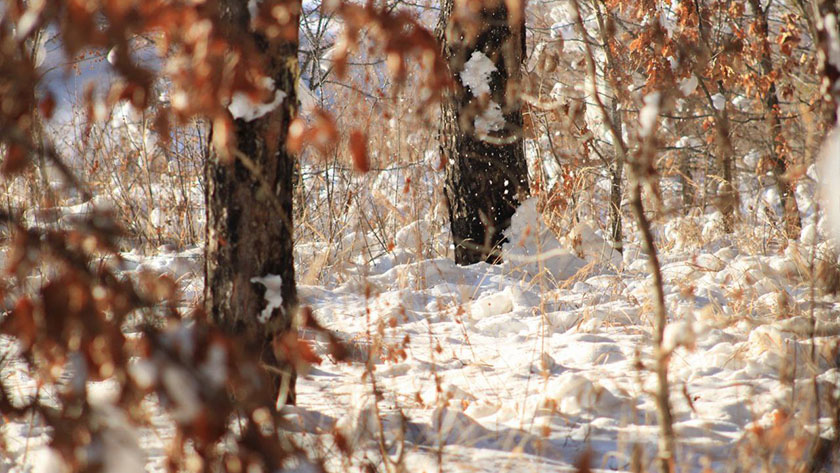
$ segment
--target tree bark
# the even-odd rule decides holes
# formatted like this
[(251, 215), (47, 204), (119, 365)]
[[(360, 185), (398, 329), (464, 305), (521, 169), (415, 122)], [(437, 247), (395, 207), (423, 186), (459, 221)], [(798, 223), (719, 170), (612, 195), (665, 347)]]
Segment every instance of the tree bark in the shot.
[[(240, 119), (234, 120), (236, 149), (231, 163), (222, 162), (218, 153), (211, 146), (205, 166), (206, 192), (206, 227), (205, 308), (208, 314), (217, 324), (230, 333), (245, 334), (263, 354), (263, 362), (278, 369), (274, 380), (281, 396), (278, 402), (294, 403), (295, 374), (292, 366), (273, 352), (271, 340), (291, 329), (292, 316), (297, 304), (293, 257), (292, 196), (295, 158), (285, 148), (289, 124), (298, 111), (295, 83), (298, 78), (297, 41), (276, 40), (269, 42), (261, 35), (251, 30), (247, 1), (226, 0), (221, 3), (222, 20), (234, 42), (239, 38), (250, 40), (265, 60), (265, 74), (274, 80), (275, 88), (287, 94), (281, 104), (272, 111), (251, 121)], [(266, 306), (266, 286), (254, 279), (274, 275), (281, 277), (282, 307), (274, 309), (268, 320), (260, 320), (259, 316)]]
[[(613, 162), (610, 167), (611, 179), (609, 223), (610, 227), (611, 241), (613, 248), (623, 254), (622, 215), (621, 211), (622, 191), (622, 179), (624, 163), (626, 159), (623, 145), (614, 139), (613, 144)], [(611, 39), (606, 20), (598, 2), (593, 2), (598, 24), (599, 37), (603, 45), (603, 50), (609, 71), (617, 71), (618, 67), (609, 45)], [(614, 95), (610, 102), (610, 118), (618, 136), (623, 136), (623, 123), (618, 101), (620, 92), (612, 74), (605, 69), (604, 76), (605, 82), (609, 83)]]
[[(728, 234), (733, 233), (739, 204), (739, 200), (734, 181), (734, 149), (732, 141), (727, 99), (722, 109), (718, 110), (700, 70), (694, 70), (694, 74), (708, 102), (709, 108), (714, 116), (715, 137), (717, 160), (720, 183), (717, 187), (715, 205), (723, 216), (724, 231)], [(711, 52), (709, 46), (708, 31), (711, 27), (710, 19), (702, 15), (699, 2), (695, 2), (694, 6), (699, 20), (698, 27), (702, 42), (704, 55)], [(726, 92), (722, 81), (718, 80), (717, 85), (718, 93), (726, 97)]]
[[(785, 174), (787, 170), (787, 160), (777, 152), (776, 145), (782, 143), (781, 126), (779, 118), (779, 102), (775, 81), (772, 81), (764, 96), (765, 113), (767, 114), (767, 124), (771, 139), (769, 150), (774, 178), (780, 195), (785, 233), (789, 239), (798, 239), (801, 227), (801, 220), (793, 186)], [(762, 46), (762, 52), (759, 64), (762, 76), (770, 76), (773, 69), (770, 46), (768, 36), (769, 28), (768, 24), (769, 6), (767, 10), (762, 10), (759, 0), (749, 0), (752, 8), (758, 16)]]
[[(614, 156), (612, 165), (610, 169), (611, 176), (610, 207), (609, 219), (610, 225), (611, 242), (614, 249), (623, 254), (623, 243), (622, 220), (621, 206), (622, 196), (622, 177), (625, 158), (620, 151), (620, 147), (617, 143), (613, 143)], [(618, 133), (621, 134), (623, 126), (621, 115), (616, 103), (616, 98), (611, 101), (611, 111), (612, 119)]]
[[(519, 89), (520, 69), (525, 47), (524, 11), (508, 12), (505, 1), (485, 1), (474, 19), (453, 15), (454, 0), (445, 0), (442, 4), (437, 33), (442, 45), (442, 53), (454, 78), (454, 87), (444, 94), (441, 108), (440, 145), (442, 156), (447, 160), (445, 194), (448, 202), (452, 235), (455, 247), (455, 263), (464, 265), (481, 261), (500, 262), (500, 245), (506, 241), (502, 232), (509, 227), (511, 218), (519, 204), (529, 193), (527, 169), (523, 146), (521, 105)], [(489, 79), (490, 97), (478, 97), (463, 81), (460, 74), (475, 52), (483, 53), (496, 66)], [(477, 131), (476, 122), (484, 119), (495, 104), (501, 108), (504, 124), (496, 129)], [(511, 17), (520, 19), (511, 24)]]
[[(695, 75), (707, 100), (710, 109), (714, 116), (715, 138), (717, 161), (720, 183), (716, 192), (715, 205), (723, 216), (724, 232), (731, 235), (734, 230), (739, 201), (738, 195), (734, 183), (734, 150), (731, 138), (731, 130), (728, 109), (726, 104), (721, 111), (715, 107), (713, 98), (705, 83), (705, 79), (696, 71)], [(718, 93), (725, 95), (725, 91), (722, 83), (718, 80)]]

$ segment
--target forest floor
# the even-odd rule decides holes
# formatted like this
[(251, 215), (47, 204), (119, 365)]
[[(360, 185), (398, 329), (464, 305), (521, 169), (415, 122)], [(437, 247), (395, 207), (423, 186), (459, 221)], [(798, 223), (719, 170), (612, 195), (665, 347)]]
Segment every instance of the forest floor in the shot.
[[(537, 264), (515, 257), (537, 251), (506, 251), (510, 260), (501, 265), (479, 264), (460, 268), (446, 258), (400, 263), (400, 250), (338, 287), (300, 286), (303, 302), (312, 306), (322, 323), (364, 347), (383, 342), (386, 353), (369, 370), (364, 363), (336, 364), (327, 360), (300, 380), (300, 408), (326, 416), (357, 441), (384, 436), (393, 457), (402, 434), (408, 471), (567, 471), (591, 450), (590, 466), (607, 470), (631, 470), (634, 451), (646, 470), (655, 454), (658, 429), (656, 418), (650, 272), (637, 247), (627, 247), (620, 271), (621, 259), (599, 257), (597, 234), (583, 241), (583, 259), (553, 249), (559, 245), (524, 236), (521, 214), (510, 239), (513, 246), (537, 248), (553, 256)], [(806, 448), (804, 432), (814, 432), (817, 414), (822, 433), (831, 431), (830, 406), (815, 410), (814, 389), (835, 391), (839, 377), (830, 350), (840, 330), (836, 317), (840, 310), (836, 298), (813, 293), (804, 278), (811, 249), (796, 242), (776, 254), (749, 254), (725, 236), (702, 248), (666, 251), (661, 255), (670, 323), (665, 336), (666, 347), (673, 350), (670, 360), (671, 397), (680, 471), (727, 471), (764, 461), (781, 465)], [(756, 452), (783, 444), (778, 453), (761, 460)], [(383, 395), (377, 406), (381, 427), (374, 413), (374, 386)], [(400, 427), (402, 415), (412, 426)], [(404, 347), (406, 356), (392, 355)]]
[[(354, 346), (352, 362), (333, 362), (319, 337), (305, 333), (323, 361), (298, 379), (298, 406), (284, 408), (289, 421), (300, 426), (300, 439), (329, 457), (332, 471), (363, 469), (368, 463), (385, 472), (383, 454), (409, 471), (569, 471), (585, 460), (596, 470), (632, 471), (635, 463), (652, 470), (657, 442), (651, 278), (646, 258), (630, 243), (622, 255), (604, 249), (598, 232), (580, 231), (575, 256), (548, 233), (540, 230), (533, 203), (529, 201), (515, 217), (502, 264), (459, 267), (447, 258), (418, 258), (411, 246), (422, 238), (422, 226), (408, 225), (397, 234), (395, 249), (367, 265), (346, 261), (330, 269), (336, 277), (324, 285), (298, 284), (301, 303), (311, 306), (318, 321)], [(802, 241), (790, 242), (785, 249), (763, 250), (720, 232), (718, 215), (682, 219), (681, 235), (703, 235), (701, 245), (673, 239), (661, 252), (669, 323), (664, 342), (671, 351), (669, 370), (679, 471), (731, 471), (752, 466), (781, 471), (802, 462), (816, 431), (827, 437), (832, 431), (831, 406), (815, 403), (815, 392), (835, 392), (840, 379), (831, 350), (840, 331), (838, 298), (811, 289), (811, 252), (817, 249), (813, 225), (804, 229)], [(161, 413), (153, 413), (153, 428), (125, 432), (112, 446), (119, 453), (111, 471), (161, 471), (171, 425)], [(60, 471), (44, 447), (49, 434), (34, 423), (4, 423), (1, 430), (9, 454), (0, 471)], [(126, 273), (148, 268), (171, 273), (181, 281), (187, 301), (201, 293), (200, 248), (180, 253), (162, 253), (148, 257), (126, 252)], [(3, 382), (31, 393), (31, 378), (9, 362), (3, 366)], [(339, 455), (331, 433), (338, 430), (356, 451), (350, 459)], [(90, 393), (108, 404), (108, 383), (91, 383)], [(297, 251), (304, 256), (318, 253), (317, 246), (301, 244)]]

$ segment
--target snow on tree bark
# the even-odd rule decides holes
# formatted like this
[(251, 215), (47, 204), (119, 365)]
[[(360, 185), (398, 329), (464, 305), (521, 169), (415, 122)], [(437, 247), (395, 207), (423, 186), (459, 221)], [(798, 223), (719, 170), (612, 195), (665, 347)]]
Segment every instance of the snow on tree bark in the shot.
[(454, 87), (443, 95), (441, 110), (440, 139), (441, 152), (446, 161), (446, 180), (445, 193), (448, 203), (452, 235), (455, 246), (455, 261), (459, 264), (469, 264), (481, 261), (495, 262), (499, 260), (499, 248), (505, 240), (503, 234), (522, 198), (528, 195), (528, 181), (522, 134), (523, 121), (519, 93), (520, 66), (524, 53), (524, 22), (521, 12), (509, 12), (507, 5), (512, 2), (486, 2), (474, 17), (467, 18), (455, 10), (454, 0), (446, 0), (442, 5), (437, 34), (442, 44), (443, 53), (454, 79)]
[[(291, 316), (297, 304), (293, 259), (292, 182), (295, 158), (284, 148), (289, 124), (297, 112), (296, 81), (298, 77), (297, 42), (278, 39), (270, 42), (250, 28), (251, 19), (246, 2), (228, 0), (221, 3), (222, 17), (230, 27), (229, 33), (238, 37), (250, 36), (259, 52), (265, 57), (265, 73), (282, 96), (273, 109), (244, 115), (234, 121), (237, 150), (231, 163), (224, 163), (211, 147), (205, 167), (207, 223), (205, 290), (205, 308), (212, 319), (228, 332), (247, 335), (262, 346), (264, 362), (277, 368), (276, 386), (285, 390), (287, 402), (293, 403), (295, 375), (291, 367), (275, 355), (271, 347), (273, 337), (291, 329)], [(282, 282), (282, 306), (275, 308), (266, 323), (260, 322), (260, 316), (267, 303), (264, 298), (266, 287), (259, 282), (268, 275), (277, 275)]]

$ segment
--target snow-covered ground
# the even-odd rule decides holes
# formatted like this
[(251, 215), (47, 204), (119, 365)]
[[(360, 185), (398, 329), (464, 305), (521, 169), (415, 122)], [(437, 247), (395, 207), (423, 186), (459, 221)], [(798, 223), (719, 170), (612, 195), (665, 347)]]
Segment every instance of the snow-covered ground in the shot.
[[(317, 337), (310, 337), (324, 361), (298, 380), (299, 406), (284, 408), (309, 437), (329, 437), (336, 428), (357, 448), (353, 460), (335, 460), (336, 471), (382, 461), (378, 439), (384, 437), (387, 454), (395, 459), (401, 454), (408, 471), (569, 471), (588, 450), (593, 468), (628, 471), (635, 455), (648, 466), (656, 454), (657, 418), (652, 394), (654, 390), (651, 291), (647, 261), (631, 243), (622, 257), (608, 249), (593, 230), (579, 231), (577, 256), (541, 226), (533, 201), (527, 201), (514, 219), (503, 264), (460, 267), (447, 258), (417, 259), (414, 247), (432, 235), (446, 240), (446, 232), (422, 232), (410, 224), (397, 237), (397, 247), (371, 264), (345, 267), (340, 284), (298, 286), (302, 303), (312, 306), (319, 321), (355, 346), (353, 363), (334, 363)], [(815, 426), (814, 382), (822, 392), (835, 391), (840, 374), (830, 364), (829, 349), (840, 331), (837, 299), (812, 294), (804, 278), (812, 246), (792, 241), (786, 250), (764, 255), (746, 253), (724, 236), (687, 250), (682, 243), (661, 254), (670, 321), (665, 342), (673, 352), (670, 358), (671, 396), (681, 471), (727, 470), (740, 463), (764, 432), (781, 429), (791, 442)], [(3, 471), (58, 471), (48, 450), (40, 448), (48, 434), (36, 426), (6, 422), (1, 429), (10, 453)], [(149, 269), (174, 272), (184, 286), (187, 302), (200, 293), (200, 251), (148, 257), (125, 253), (127, 272)], [(166, 419), (157, 415), (158, 431), (146, 430), (131, 436), (142, 447), (128, 452), (147, 456), (147, 470), (160, 470), (166, 443)], [(3, 369), (4, 381), (28, 390), (27, 375), (6, 364)], [(822, 406), (820, 428), (826, 436), (831, 431), (830, 411)], [(107, 385), (97, 385), (92, 391), (107, 400)], [(813, 337), (809, 318), (812, 311), (817, 320)], [(811, 358), (813, 342), (817, 360)]]
[[(606, 259), (581, 261), (551, 241), (543, 248), (561, 265), (535, 263), (517, 251), (506, 264), (459, 267), (447, 259), (431, 259), (402, 264), (384, 264), (333, 288), (301, 286), (300, 295), (325, 325), (367, 348), (384, 340), (370, 372), (364, 363), (336, 364), (326, 360), (299, 382), (300, 408), (328, 415), (348, 437), (361, 441), (381, 435), (373, 414), (374, 386), (383, 394), (378, 406), (388, 444), (398, 441), (400, 411), (412, 425), (404, 428), (409, 471), (437, 471), (439, 461), (445, 471), (565, 471), (590, 448), (593, 467), (615, 470), (630, 470), (634, 445), (640, 445), (645, 463), (655, 455), (657, 424), (652, 394), (657, 384), (651, 371), (653, 346), (650, 279), (645, 258), (631, 245), (618, 272)], [(839, 373), (828, 367), (827, 350), (838, 334), (836, 299), (818, 296), (811, 302), (809, 287), (801, 282), (802, 263), (808, 250), (793, 243), (784, 254), (763, 256), (744, 253), (722, 241), (694, 251), (665, 253), (662, 262), (670, 321), (665, 344), (674, 350), (670, 361), (671, 391), (681, 471), (701, 471), (706, 465), (717, 471), (734, 467), (746, 445), (756, 441), (756, 430), (776, 426), (792, 437), (814, 423), (812, 343), (817, 343), (817, 382), (822, 390), (835, 388)], [(808, 317), (813, 303), (818, 335), (812, 339)], [(830, 419), (821, 418), (823, 432), (830, 428)], [(533, 264), (550, 271), (535, 274)], [(578, 271), (573, 277), (565, 273), (571, 267)]]
[[(635, 460), (650, 469), (656, 454), (658, 427), (654, 402), (652, 278), (631, 232), (622, 255), (610, 249), (600, 230), (583, 221), (559, 239), (543, 225), (534, 199), (524, 203), (512, 222), (502, 264), (458, 267), (445, 255), (450, 239), (439, 209), (430, 202), (409, 209), (410, 193), (394, 190), (396, 210), (404, 221), (393, 236), (393, 248), (383, 254), (365, 246), (381, 237), (349, 226), (336, 250), (323, 243), (299, 242), (297, 252), (300, 300), (313, 308), (318, 321), (352, 345), (353, 362), (335, 363), (327, 354), (326, 342), (305, 331), (323, 361), (298, 379), (298, 407), (285, 407), (289, 420), (300, 423), (302, 441), (319, 439), (329, 446), (337, 430), (355, 447), (353, 458), (332, 455), (332, 470), (361, 469), (370, 461), (382, 471), (382, 451), (410, 471), (570, 471), (587, 454), (594, 469), (631, 471)], [(836, 391), (840, 377), (833, 357), (840, 330), (838, 298), (810, 290), (811, 253), (824, 257), (826, 229), (816, 213), (812, 187), (798, 191), (805, 226), (801, 238), (782, 248), (762, 241), (756, 225), (745, 218), (734, 235), (724, 235), (718, 213), (674, 217), (657, 227), (669, 320), (664, 342), (670, 353), (671, 394), (679, 471), (727, 471), (764, 462), (781, 472), (800, 462), (815, 431), (832, 437), (831, 409), (824, 403), (816, 410), (815, 387), (823, 400)], [(108, 383), (91, 383), (89, 390), (115, 435), (113, 447), (117, 460), (112, 471), (160, 471), (172, 429), (167, 417), (149, 403), (153, 428), (128, 429), (110, 402)], [(9, 457), (0, 462), (0, 471), (62, 472), (54, 453), (43, 447), (50, 433), (36, 423), (5, 422), (0, 430)], [(123, 253), (125, 274), (149, 270), (171, 273), (182, 287), (184, 308), (199, 301), (203, 283), (200, 247), (177, 253), (162, 247), (151, 257), (135, 252)], [(6, 357), (0, 372), (4, 384), (22, 397), (36, 392), (30, 376)], [(402, 170), (375, 177), (375, 190), (406, 189), (411, 177)], [(85, 205), (64, 209), (70, 216), (88, 211)], [(749, 181), (745, 190), (755, 194), (756, 182)], [(3, 354), (14, 348), (6, 338)]]

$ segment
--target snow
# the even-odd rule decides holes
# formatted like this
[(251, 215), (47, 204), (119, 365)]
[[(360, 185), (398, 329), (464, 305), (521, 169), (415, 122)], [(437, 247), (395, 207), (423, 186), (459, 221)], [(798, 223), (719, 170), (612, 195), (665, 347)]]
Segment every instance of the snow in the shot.
[(504, 130), (505, 120), (500, 105), (494, 101), (490, 101), (485, 109), (480, 114), (475, 117), (474, 124), (475, 130), (480, 134), (486, 135), (496, 131)]
[(639, 121), (640, 127), (639, 132), (642, 137), (650, 136), (654, 129), (659, 112), (661, 97), (661, 93), (657, 91), (649, 94), (644, 97), (644, 105), (640, 111), (639, 116)]
[(685, 320), (681, 320), (670, 324), (667, 326), (663, 336), (663, 350), (666, 352), (670, 352), (681, 346), (689, 348), (693, 348), (696, 337), (692, 325)]
[(296, 91), (297, 97), (300, 102), (300, 111), (303, 117), (308, 117), (316, 110), (318, 103), (318, 97), (309, 89), (304, 80), (298, 80), (296, 84)]
[(256, 19), (259, 12), (259, 5), (262, 0), (248, 0), (247, 6), (250, 18), (252, 23)]
[(824, 207), (833, 231), (835, 239), (840, 242), (840, 127), (836, 127), (828, 136), (823, 145), (820, 155), (820, 176), (822, 176), (820, 183), (822, 190), (824, 202)]
[[(437, 471), (438, 451), (445, 471), (531, 471), (573, 471), (576, 460), (589, 449), (598, 468), (620, 471), (631, 470), (629, 439), (639, 444), (647, 460), (656, 452), (656, 409), (650, 393), (655, 390), (651, 276), (628, 222), (624, 255), (612, 249), (601, 223), (585, 216), (556, 235), (549, 227), (535, 198), (524, 200), (513, 217), (502, 252), (503, 264), (455, 265), (447, 251), (451, 237), (434, 216), (432, 202), (413, 213), (400, 202), (408, 178), (420, 181), (406, 170), (383, 172), (367, 181), (393, 206), (400, 222), (391, 235), (395, 247), (372, 260), (364, 243), (375, 239), (365, 228), (349, 227), (330, 244), (359, 257), (340, 262), (328, 261), (338, 250), (306, 240), (297, 246), (300, 303), (312, 307), (319, 322), (363, 351), (404, 345), (406, 357), (390, 361), (382, 352), (347, 363), (335, 363), (326, 355), (327, 343), (316, 337), (311, 346), (325, 361), (298, 380), (298, 406), (283, 406), (283, 415), (304, 435), (328, 442), (333, 428), (344, 434), (350, 444), (376, 462), (380, 434), (388, 447), (405, 439), (405, 471)], [(731, 239), (722, 232), (723, 215), (716, 212), (671, 218), (657, 228), (669, 321), (665, 334), (680, 472), (727, 471), (752, 438), (750, 429), (768, 422), (783, 409), (808, 429), (815, 429), (807, 386), (817, 378), (826, 393), (836, 389), (840, 377), (825, 358), (810, 360), (811, 343), (819, 354), (828, 353), (839, 332), (837, 299), (818, 295), (813, 304), (817, 330), (812, 342), (807, 263), (812, 247), (824, 245), (819, 215), (805, 222), (801, 239), (778, 251), (748, 251), (743, 232)], [(194, 419), (204, 390), (222, 387), (232, 369), (225, 346), (211, 344), (198, 364), (204, 384), (199, 385), (178, 366), (133, 360), (128, 374), (141, 388), (161, 381), (172, 416), (158, 421), (163, 425)], [(114, 383), (87, 383), (90, 403), (102, 411), (111, 435), (102, 445), (115, 453), (105, 471), (163, 471), (167, 435), (143, 430), (132, 431), (109, 406), (119, 399)], [(61, 462), (47, 446), (49, 433), (16, 421), (5, 423), (1, 432), (6, 442), (10, 471), (63, 471)], [(124, 274), (129, 277), (146, 270), (167, 271), (193, 292), (185, 300), (201, 297), (200, 247), (177, 252), (162, 249), (150, 256), (124, 252)], [(21, 363), (5, 363), (1, 376), (18, 403), (37, 389)], [(196, 352), (194, 334), (186, 324), (167, 328), (166, 345), (185, 358)], [(263, 323), (282, 302), (282, 277), (269, 274), (251, 280), (266, 287), (266, 309), (259, 316)], [(837, 193), (837, 133), (824, 148), (822, 163), (835, 173), (816, 173)], [(329, 471), (360, 470), (362, 461), (354, 457)], [(93, 202), (78, 208), (62, 208), (62, 216), (89, 210)], [(317, 264), (327, 277), (305, 276)], [(73, 370), (84, 370), (83, 357), (75, 357)], [(15, 345), (3, 338), (2, 357)], [(820, 420), (824, 434), (828, 431), (827, 417)], [(752, 199), (767, 197), (756, 188)], [(700, 146), (688, 138), (681, 146)], [(436, 177), (424, 162), (421, 168)]]
[(679, 84), (679, 88), (683, 95), (686, 97), (690, 96), (696, 89), (698, 85), (698, 81), (696, 77), (692, 75), (691, 77), (681, 80)]
[(411, 251), (420, 250), (428, 243), (428, 238), (431, 232), (430, 224), (423, 220), (417, 220), (399, 229), (395, 238), (395, 247)]
[(827, 62), (835, 67), (835, 68), (840, 69), (840, 36), (837, 17), (833, 14), (828, 14), (823, 18), (825, 31), (828, 35), (828, 46), (829, 48)]
[(15, 37), (19, 40), (27, 37), (33, 30), (38, 23), (42, 8), (34, 8), (34, 7), (26, 10), (21, 16), (17, 25)]
[(558, 240), (542, 220), (542, 216), (537, 210), (537, 203), (535, 197), (524, 201), (512, 218), (510, 228), (504, 233), (510, 243), (503, 247), (503, 258), (511, 264), (514, 270), (523, 272), (530, 277), (545, 276), (557, 281), (565, 280), (575, 275), (586, 263), (560, 244)]
[(689, 137), (683, 136), (678, 139), (674, 146), (678, 148), (700, 148), (703, 144), (698, 138), (694, 137)]
[(127, 100), (123, 100), (114, 106), (110, 122), (110, 126), (115, 130), (124, 132), (133, 148), (138, 151), (140, 155), (140, 159), (148, 159), (148, 156), (155, 152), (158, 142), (157, 137), (148, 125), (148, 118), (144, 116)]
[[(474, 51), (464, 66), (464, 70), (459, 74), (462, 84), (469, 89), (471, 94), (476, 98), (491, 93), (490, 82), (492, 73), (498, 70), (490, 59), (480, 51)], [(505, 121), (501, 107), (497, 102), (491, 100), (480, 113), (476, 114), (474, 121), (474, 127), (479, 135), (485, 135), (504, 129)]]
[[(552, 7), (550, 13), (550, 17), (554, 22), (551, 26), (551, 34), (552, 38), (561, 39), (560, 47), (571, 46), (572, 52), (583, 52), (584, 50), (578, 30), (575, 11), (573, 6), (568, 2), (564, 2)], [(598, 27), (597, 19), (594, 14), (583, 17), (583, 24), (587, 31), (596, 31)]]
[(603, 232), (594, 228), (592, 222), (584, 220), (575, 225), (564, 240), (567, 247), (572, 249), (575, 254), (588, 262), (592, 262), (598, 264), (605, 264), (611, 268), (615, 268), (622, 264), (622, 255), (613, 249), (609, 241), (603, 236)]
[(740, 111), (749, 111), (751, 106), (751, 102), (750, 98), (744, 95), (739, 95), (734, 98), (732, 102), (734, 107)]
[(282, 276), (270, 274), (263, 277), (252, 277), (250, 282), (262, 284), (266, 289), (264, 297), (267, 305), (263, 310), (258, 317), (258, 321), (263, 324), (267, 323), (270, 319), (274, 309), (279, 308), (282, 310), (283, 303), (282, 288), (283, 285)]
[(173, 365), (166, 365), (161, 374), (161, 381), (172, 403), (170, 407), (172, 418), (177, 422), (189, 423), (200, 413), (201, 407), (199, 400), (199, 387), (195, 385), (194, 379), (181, 367)]
[[(283, 407), (288, 418), (310, 435), (330, 431), (333, 423), (357, 449), (375, 449), (381, 423), (387, 444), (405, 438), (408, 465), (435, 465), (433, 449), (443, 446), (445, 471), (496, 471), (502, 461), (514, 471), (568, 469), (588, 447), (615, 470), (629, 470), (629, 455), (620, 439), (633, 438), (651, 455), (656, 443), (655, 408), (647, 392), (656, 387), (652, 373), (636, 368), (637, 360), (649, 364), (653, 355), (649, 314), (639, 308), (650, 296), (645, 260), (639, 259), (619, 273), (605, 267), (582, 274), (554, 264), (552, 258), (576, 262), (575, 268), (595, 260), (599, 234), (588, 224), (577, 229), (584, 258), (579, 258), (545, 227), (534, 200), (529, 198), (515, 215), (502, 265), (478, 264), (461, 268), (445, 258), (406, 260), (376, 274), (360, 275), (340, 286), (300, 286), (299, 295), (324, 325), (347, 338), (362, 336), (381, 321), (396, 318), (397, 326), (385, 329), (383, 343), (389, 344), (410, 336), (406, 359), (394, 362), (378, 360), (373, 371), (381, 394), (378, 420), (373, 407), (376, 397), (368, 382), (361, 382), (364, 364), (326, 362), (298, 381), (298, 406)], [(792, 389), (777, 376), (793, 349), (798, 355), (800, 383), (809, 380), (807, 347), (794, 330), (806, 330), (809, 321), (778, 323), (761, 311), (747, 318), (757, 325), (740, 324), (717, 279), (734, 281), (743, 274), (766, 282), (748, 284), (745, 295), (758, 301), (774, 295), (791, 274), (789, 256), (756, 256), (725, 246), (717, 251), (699, 247), (688, 265), (685, 253), (662, 253), (671, 322), (665, 333), (665, 349), (671, 352), (672, 397), (680, 460), (686, 462), (686, 471), (697, 471), (692, 460), (703, 455), (715, 471), (725, 467), (752, 425), (786, 404)], [(151, 366), (137, 362), (129, 372), (139, 385), (147, 385), (160, 376), (172, 399), (175, 420), (191, 419), (200, 390), (176, 367), (163, 367), (160, 374)], [(211, 383), (223, 380), (225, 357), (222, 347), (210, 347), (204, 371)], [(408, 246), (430, 244), (423, 224), (414, 222), (400, 240)], [(266, 286), (269, 301), (280, 290), (281, 278), (270, 275), (256, 280)], [(696, 296), (675, 297), (682, 280), (693, 281)], [(524, 269), (538, 261), (537, 274), (551, 273), (552, 280), (540, 282)], [(61, 471), (59, 463), (49, 463), (49, 449), (39, 471)], [(375, 287), (369, 300), (359, 288), (363, 282)], [(189, 343), (189, 333), (179, 330), (171, 339)], [(688, 407), (683, 390), (691, 395), (693, 407)], [(316, 340), (316, 352), (327, 349)], [(96, 399), (107, 399), (108, 387)], [(361, 315), (370, 308), (370, 321)], [(395, 405), (408, 417), (404, 422)]]
[(235, 119), (242, 119), (249, 122), (261, 117), (269, 113), (282, 103), (286, 96), (285, 92), (281, 90), (275, 90), (274, 80), (268, 77), (263, 77), (259, 83), (265, 90), (274, 91), (274, 97), (272, 101), (267, 103), (264, 102), (260, 103), (254, 102), (249, 94), (238, 92), (233, 93), (228, 109)]
[(459, 74), (463, 85), (469, 88), (471, 93), (475, 97), (480, 97), (485, 94), (490, 94), (491, 90), (489, 81), (492, 73), (497, 71), (496, 67), (490, 59), (480, 51), (474, 51), (469, 60), (465, 63), (463, 71)]
[(107, 62), (112, 65), (116, 65), (117, 61), (117, 53), (118, 55), (117, 47), (115, 46), (110, 49), (106, 57)]
[(667, 32), (669, 37), (672, 37), (677, 30), (678, 18), (676, 12), (676, 8), (677, 4), (671, 5), (667, 4), (663, 4), (658, 19), (661, 27)]
[(208, 350), (206, 361), (200, 367), (202, 373), (210, 382), (216, 388), (222, 388), (227, 380), (228, 371), (227, 368), (227, 350), (219, 343), (213, 343)]
[(716, 110), (720, 111), (724, 110), (726, 103), (726, 97), (719, 93), (715, 93), (717, 94), (712, 95), (712, 99), (713, 105)]
[(151, 361), (145, 360), (135, 360), (129, 364), (128, 372), (134, 382), (142, 389), (151, 388), (155, 383), (157, 379), (157, 369)]

